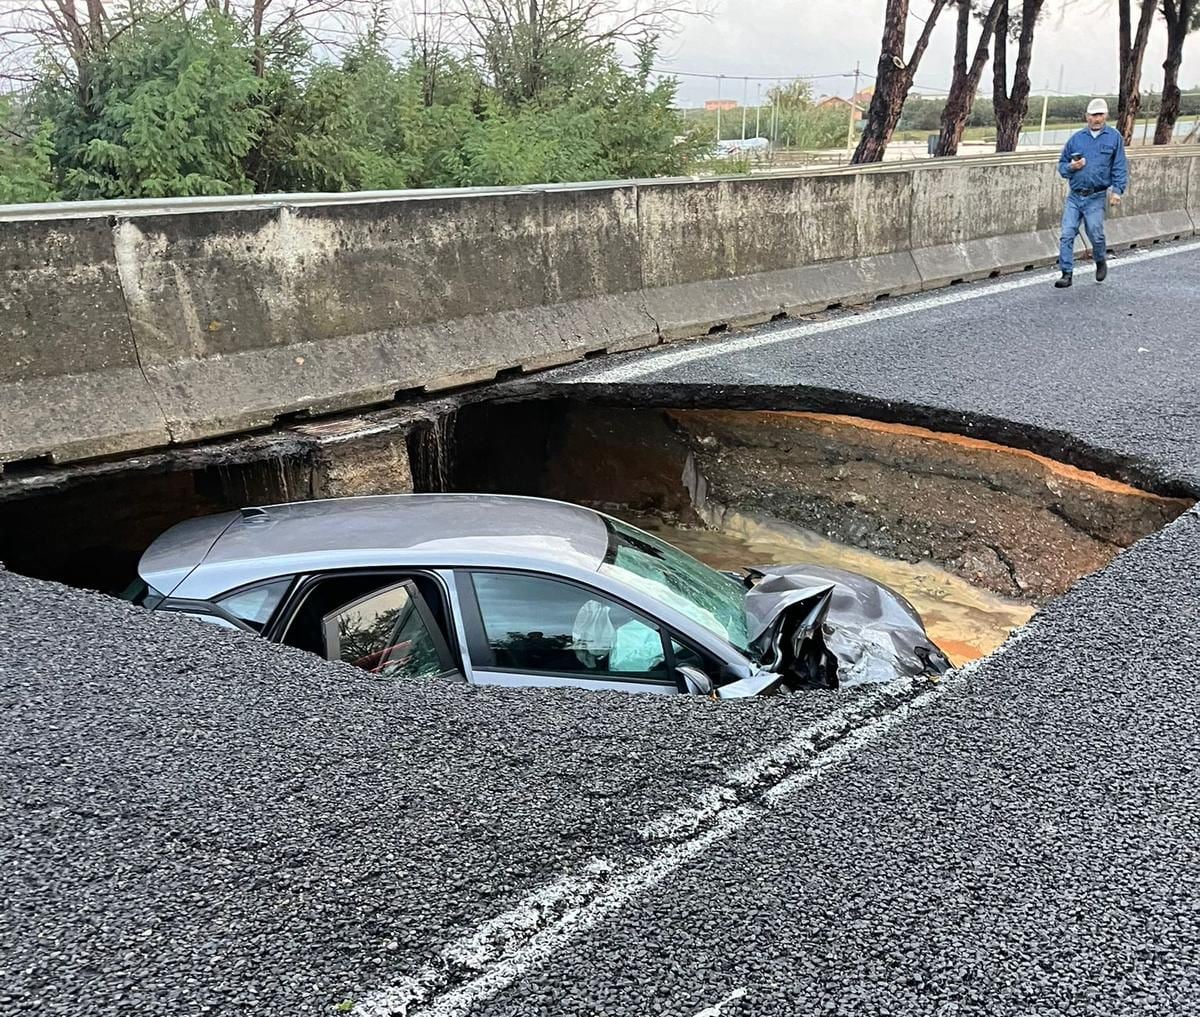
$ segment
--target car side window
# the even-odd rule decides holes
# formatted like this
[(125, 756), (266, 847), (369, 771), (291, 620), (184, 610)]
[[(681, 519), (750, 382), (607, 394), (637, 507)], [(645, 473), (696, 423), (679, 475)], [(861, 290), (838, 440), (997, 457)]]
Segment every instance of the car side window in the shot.
[(393, 586), (373, 592), (326, 615), (324, 622), (326, 647), (329, 659), (342, 661), (382, 677), (397, 678), (417, 678), (442, 674), (451, 668), (448, 653), (430, 613), (413, 582), (405, 581)]
[(216, 601), (230, 614), (246, 623), (255, 630), (261, 632), (284, 597), (292, 581), (290, 576), (268, 583), (261, 584), (220, 598)]
[(529, 673), (566, 673), (590, 677), (663, 678), (669, 676), (661, 630), (624, 606), (596, 592), (562, 581), (518, 574), (475, 572), (472, 577), (491, 661), (471, 661), (477, 668)]
[(710, 678), (715, 678), (719, 669), (717, 663), (710, 658), (673, 637), (671, 640), (672, 652), (677, 666), (689, 666), (694, 667), (708, 674)]
[(447, 643), (454, 644), (441, 588), (435, 579), (423, 574), (401, 574), (371, 571), (313, 576), (301, 583), (281, 609), (268, 634), (284, 644), (323, 656), (327, 656), (325, 621), (328, 614), (371, 594), (390, 588), (402, 581), (414, 581), (427, 609), (431, 611), (439, 634)]

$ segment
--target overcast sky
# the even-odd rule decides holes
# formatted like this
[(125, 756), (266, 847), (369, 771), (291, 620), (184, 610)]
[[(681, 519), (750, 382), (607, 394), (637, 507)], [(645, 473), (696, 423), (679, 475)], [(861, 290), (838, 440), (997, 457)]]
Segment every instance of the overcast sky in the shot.
[[(816, 94), (851, 94), (856, 60), (868, 74), (874, 72), (878, 58), (885, 0), (711, 0), (711, 20), (687, 19), (678, 35), (664, 42), (660, 65), (677, 70), (729, 75), (721, 84), (722, 95), (742, 100), (743, 76), (749, 76), (749, 101), (754, 104), (757, 84), (765, 90), (772, 83), (764, 78), (848, 74), (812, 82)], [(1113, 92), (1117, 89), (1117, 0), (1047, 0), (1047, 13), (1036, 35), (1031, 78), (1035, 90), (1060, 88), (1067, 93)], [(915, 91), (945, 89), (950, 75), (954, 41), (954, 11), (943, 13), (917, 75)], [(1143, 90), (1161, 88), (1166, 29), (1159, 18), (1152, 34), (1144, 66)], [(687, 107), (716, 96), (718, 81), (682, 76), (678, 100)], [(1200, 82), (1200, 33), (1196, 33), (1185, 50), (1180, 84), (1186, 89)], [(912, 0), (906, 49), (910, 51), (923, 26), (917, 18), (929, 12), (930, 0)], [(990, 91), (990, 68), (985, 77), (985, 91)]]

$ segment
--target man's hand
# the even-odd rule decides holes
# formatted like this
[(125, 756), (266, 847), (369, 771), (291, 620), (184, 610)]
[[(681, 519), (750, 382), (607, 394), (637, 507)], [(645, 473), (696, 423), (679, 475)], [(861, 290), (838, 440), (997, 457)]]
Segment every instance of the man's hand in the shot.
[(1110, 205), (1114, 207), (1121, 205), (1122, 201), (1122, 195), (1113, 192), (1110, 196)]
[(1073, 171), (1078, 171), (1086, 166), (1086, 158), (1082, 157), (1070, 162), (1068, 167)]

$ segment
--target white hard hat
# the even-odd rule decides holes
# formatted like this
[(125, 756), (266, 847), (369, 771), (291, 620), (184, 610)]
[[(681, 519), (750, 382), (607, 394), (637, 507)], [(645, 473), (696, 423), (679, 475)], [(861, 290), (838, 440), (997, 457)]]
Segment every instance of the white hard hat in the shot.
[(1102, 113), (1107, 115), (1109, 111), (1106, 100), (1102, 98), (1095, 98), (1089, 102), (1086, 111), (1088, 115), (1098, 114)]

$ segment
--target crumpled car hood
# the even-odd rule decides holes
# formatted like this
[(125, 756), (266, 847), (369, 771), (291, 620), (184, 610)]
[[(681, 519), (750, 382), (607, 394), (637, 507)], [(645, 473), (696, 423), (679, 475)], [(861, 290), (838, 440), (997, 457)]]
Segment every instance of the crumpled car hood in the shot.
[(816, 565), (796, 565), (747, 570), (754, 584), (747, 592), (744, 602), (751, 644), (764, 672), (720, 687), (716, 692), (724, 699), (775, 691), (780, 684), (789, 688), (842, 687), (890, 681), (900, 677), (935, 676), (950, 670), (951, 662), (927, 635), (919, 615), (907, 600), (883, 584), (849, 571)]

